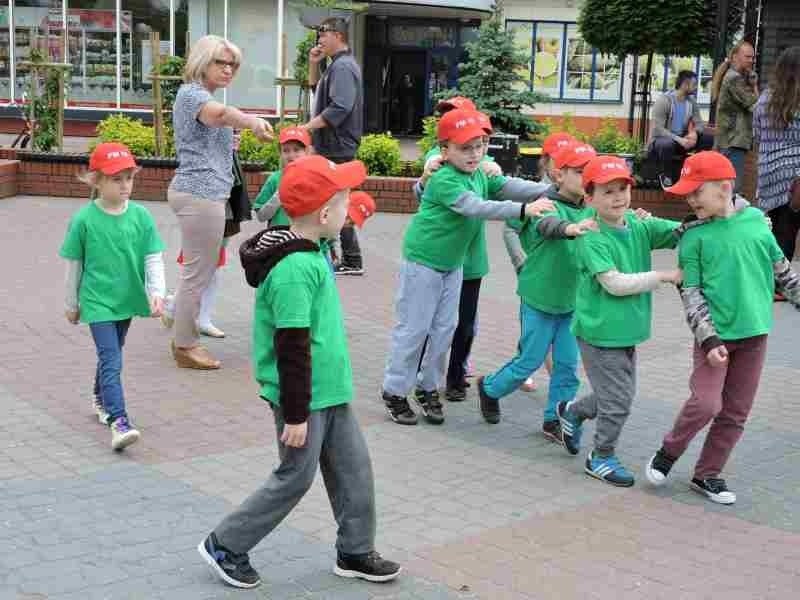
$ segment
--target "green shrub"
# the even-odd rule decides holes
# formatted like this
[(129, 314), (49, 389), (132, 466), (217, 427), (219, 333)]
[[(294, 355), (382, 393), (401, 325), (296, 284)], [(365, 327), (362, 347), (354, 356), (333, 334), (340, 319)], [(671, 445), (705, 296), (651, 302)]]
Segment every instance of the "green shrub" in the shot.
[(608, 117), (603, 120), (601, 128), (589, 139), (589, 143), (593, 146), (598, 153), (615, 154), (637, 154), (640, 149), (640, 145), (637, 139), (619, 132), (616, 121), (613, 117)]
[(243, 130), (241, 134), (241, 139), (239, 149), (239, 157), (242, 162), (260, 163), (265, 171), (274, 171), (280, 168), (280, 154), (278, 140), (278, 133), (280, 128), (276, 127), (274, 140), (267, 142), (260, 142), (250, 130)]
[(416, 142), (420, 152), (420, 156), (416, 161), (420, 174), (424, 167), (425, 157), (430, 150), (438, 144), (437, 132), (438, 120), (435, 116), (428, 116), (423, 119), (423, 137)]
[(355, 157), (364, 162), (370, 175), (381, 176), (390, 176), (397, 175), (401, 169), (401, 155), (399, 142), (389, 132), (384, 134), (371, 134), (363, 137)]
[[(117, 142), (125, 144), (136, 157), (151, 157), (155, 155), (155, 133), (153, 127), (145, 125), (141, 120), (132, 118), (121, 114), (115, 114), (107, 117), (100, 122), (96, 128), (98, 136), (90, 146), (90, 151), (100, 142)], [(168, 131), (166, 136), (168, 140), (168, 156), (174, 156), (174, 149), (171, 131)]]
[(584, 142), (588, 141), (589, 136), (578, 128), (575, 124), (571, 113), (567, 112), (562, 115), (560, 122), (556, 124), (549, 118), (543, 120), (540, 124), (542, 131), (537, 139), (541, 144), (544, 139), (552, 133), (562, 132), (570, 134), (575, 138)]

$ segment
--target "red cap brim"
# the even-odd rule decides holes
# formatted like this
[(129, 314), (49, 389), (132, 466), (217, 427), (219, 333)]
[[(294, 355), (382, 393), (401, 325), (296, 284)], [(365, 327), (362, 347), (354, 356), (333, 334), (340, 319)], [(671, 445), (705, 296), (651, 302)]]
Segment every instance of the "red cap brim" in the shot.
[(138, 168), (133, 157), (126, 157), (114, 162), (99, 169), (104, 175), (112, 176), (125, 170)]
[(680, 180), (672, 186), (663, 189), (666, 192), (678, 196), (686, 196), (696, 191), (703, 183), (702, 181), (696, 181), (685, 179), (680, 179)]
[(478, 124), (474, 124), (459, 129), (451, 133), (445, 141), (449, 141), (458, 144), (463, 144), (476, 138), (486, 136), (487, 134), (483, 127)]
[(634, 178), (629, 174), (624, 174), (609, 172), (611, 173), (602, 174), (598, 176), (593, 178), (589, 183), (600, 184), (605, 184), (617, 180), (622, 180), (626, 181), (630, 184), (633, 185), (635, 182)]
[(336, 186), (339, 191), (355, 187), (361, 185), (365, 180), (367, 176), (366, 168), (363, 162), (356, 160), (336, 165), (336, 169), (329, 176), (331, 180)]

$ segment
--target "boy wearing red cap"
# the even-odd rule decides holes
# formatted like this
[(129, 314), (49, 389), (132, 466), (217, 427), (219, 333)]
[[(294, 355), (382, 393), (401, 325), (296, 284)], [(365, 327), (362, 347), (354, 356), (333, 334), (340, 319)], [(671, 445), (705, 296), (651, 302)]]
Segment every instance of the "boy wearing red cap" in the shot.
[(375, 526), (374, 482), (368, 449), (350, 405), (353, 395), (352, 372), (340, 302), (333, 275), (319, 247), (319, 240), (336, 236), (347, 218), (350, 189), (364, 182), (366, 170), (360, 160), (336, 164), (318, 155), (298, 159), (286, 167), (279, 188), (281, 203), (291, 221), (291, 227), (265, 230), (245, 242), (239, 251), (248, 283), (257, 289), (253, 322), (253, 365), (261, 396), (273, 410), (281, 462), (266, 483), (229, 514), (197, 548), (221, 580), (240, 588), (253, 588), (261, 582), (258, 574), (249, 563), (248, 552), (278, 526), (311, 487), (318, 467), (322, 472), (338, 527), (336, 575), (378, 582), (393, 580), (401, 570), (397, 564), (384, 559), (374, 550)]
[(571, 455), (579, 454), (583, 420), (596, 419), (594, 445), (585, 462), (585, 473), (617, 486), (631, 487), (635, 478), (614, 455), (616, 446), (636, 393), (636, 346), (650, 337), (652, 304), (651, 291), (663, 283), (680, 283), (681, 270), (651, 271), (651, 254), (654, 249), (674, 248), (678, 238), (675, 230), (681, 225), (677, 222), (653, 217), (640, 220), (630, 209), (632, 177), (624, 159), (608, 156), (597, 156), (584, 167), (582, 179), (588, 205), (595, 209), (598, 231), (590, 231), (576, 241), (576, 255), (579, 272), (575, 311), (572, 330), (578, 340), (582, 360), (593, 392), (577, 400), (560, 402), (557, 408), (561, 429), (562, 443)]
[(662, 446), (650, 460), (645, 469), (647, 480), (654, 485), (662, 485), (674, 463), (683, 453), (694, 437), (707, 425), (711, 423), (691, 481), (692, 488), (717, 503), (732, 504), (737, 498), (720, 476), (730, 454), (740, 437), (754, 401), (766, 353), (767, 336), (772, 326), (773, 314), (772, 299), (776, 287), (796, 306), (800, 306), (800, 281), (781, 251), (761, 211), (751, 206), (737, 211), (733, 203), (736, 173), (729, 159), (716, 152), (700, 152), (686, 159), (679, 181), (666, 191), (685, 197), (698, 219), (698, 225), (685, 232), (679, 245), (679, 262), (683, 272), (682, 298), (689, 326), (694, 335), (693, 370), (690, 380), (691, 395), (680, 411), (672, 429), (663, 439)]
[(542, 429), (544, 435), (553, 441), (561, 442), (561, 437), (556, 407), (560, 402), (574, 399), (579, 383), (577, 376), (578, 345), (570, 329), (574, 309), (578, 273), (574, 253), (574, 240), (597, 226), (583, 202), (582, 177), (584, 166), (597, 155), (591, 146), (574, 142), (556, 154), (554, 175), (556, 184), (548, 190), (547, 197), (553, 201), (555, 210), (535, 219), (521, 220), (520, 237), (524, 245), (527, 258), (518, 276), (517, 293), (520, 297), (520, 317), (521, 335), (516, 356), (496, 372), (479, 379), (477, 383), (483, 417), (490, 423), (498, 423), (500, 416), (499, 400), (513, 392), (542, 365), (551, 346), (554, 363)]
[(66, 317), (70, 323), (88, 323), (96, 348), (98, 360), (94, 383), (93, 410), (102, 424), (110, 427), (113, 450), (121, 450), (139, 439), (141, 434), (132, 424), (128, 415), (121, 380), (123, 346), (133, 316), (161, 316), (165, 291), (164, 267), (162, 253), (164, 246), (150, 212), (143, 206), (129, 200), (137, 167), (133, 155), (125, 145), (117, 143), (100, 143), (90, 156), (88, 173), (81, 179), (91, 187), (91, 201), (80, 209), (71, 219), (60, 253), (67, 262), (66, 293)]
[[(391, 419), (398, 424), (416, 425), (417, 417), (408, 404), (407, 395), (417, 385), (416, 399), (429, 423), (442, 424), (444, 418), (438, 390), (443, 378), (446, 359), (458, 318), (458, 303), (467, 252), (482, 228), (482, 220), (534, 216), (553, 207), (552, 201), (544, 199), (536, 200), (547, 188), (543, 185), (503, 176), (488, 177), (480, 167), (486, 151), (486, 117), (474, 111), (455, 109), (444, 115), (438, 125), (438, 137), (446, 163), (432, 175), (425, 188), (420, 207), (406, 229), (396, 306), (398, 321), (393, 331), (391, 346), (384, 377), (382, 397)], [(420, 357), (427, 337), (428, 341), (421, 369), (417, 375)]]

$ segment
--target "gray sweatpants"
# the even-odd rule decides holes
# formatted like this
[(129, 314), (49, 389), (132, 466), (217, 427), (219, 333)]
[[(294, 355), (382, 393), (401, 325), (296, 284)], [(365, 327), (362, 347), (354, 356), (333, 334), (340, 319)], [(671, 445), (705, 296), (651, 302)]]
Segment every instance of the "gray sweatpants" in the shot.
[(311, 487), (319, 465), (338, 527), (336, 547), (343, 554), (363, 554), (373, 551), (376, 525), (373, 472), (365, 440), (349, 403), (309, 413), (306, 445), (301, 448), (287, 447), (279, 441), (284, 425), (280, 407), (274, 407), (274, 414), (281, 462), (261, 488), (253, 493), (215, 528), (214, 532), (221, 545), (235, 553), (248, 552), (281, 523)]
[(613, 454), (622, 429), (627, 419), (636, 391), (636, 347), (606, 348), (592, 345), (579, 338), (578, 341), (583, 364), (592, 389), (591, 393), (572, 403), (569, 410), (583, 419), (596, 419), (595, 427), (594, 448), (601, 455), (605, 456)]
[[(435, 391), (442, 385), (445, 373), (447, 356), (458, 321), (458, 310), (463, 273), (461, 268), (453, 271), (440, 272), (420, 264), (403, 260), (401, 264), (396, 301), (396, 312), (397, 322), (392, 332), (391, 345), (384, 375), (383, 390), (391, 395), (406, 396), (413, 390), (415, 384), (424, 391)], [(424, 346), (425, 354), (418, 377), (417, 371)]]

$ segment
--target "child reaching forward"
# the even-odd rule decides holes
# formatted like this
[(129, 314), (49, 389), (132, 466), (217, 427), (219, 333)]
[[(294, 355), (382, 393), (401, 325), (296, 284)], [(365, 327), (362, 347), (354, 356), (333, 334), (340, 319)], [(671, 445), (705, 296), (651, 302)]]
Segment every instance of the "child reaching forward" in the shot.
[(60, 254), (67, 262), (66, 293), (66, 317), (73, 325), (79, 322), (88, 323), (96, 347), (98, 362), (95, 376), (93, 408), (101, 423), (109, 425), (112, 433), (112, 449), (120, 450), (137, 441), (140, 435), (129, 420), (121, 382), (122, 350), (132, 318), (136, 316), (158, 316), (162, 313), (165, 283), (162, 253), (164, 246), (151, 215), (145, 207), (129, 200), (137, 167), (128, 147), (117, 143), (103, 143), (98, 145), (90, 156), (89, 167), (85, 180), (91, 188), (93, 199), (72, 217)]

